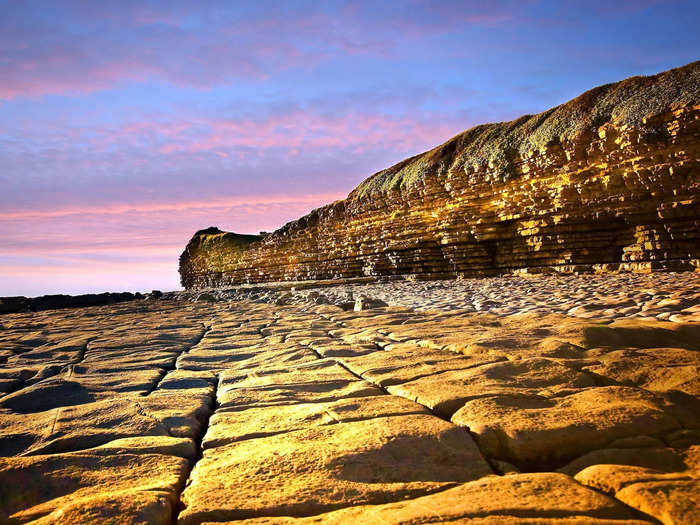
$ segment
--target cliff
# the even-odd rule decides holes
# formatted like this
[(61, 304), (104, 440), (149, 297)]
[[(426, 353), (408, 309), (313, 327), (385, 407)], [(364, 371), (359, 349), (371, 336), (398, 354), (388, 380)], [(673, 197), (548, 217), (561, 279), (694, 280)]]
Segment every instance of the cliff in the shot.
[(700, 251), (700, 61), (650, 77), (636, 77), (590, 90), (569, 102), (539, 114), (524, 116), (511, 122), (479, 125), (424, 153), (405, 160), (364, 180), (347, 198), (318, 209), (261, 239), (208, 230), (195, 234), (180, 259), (181, 282), (187, 288), (238, 283), (383, 275), (417, 275), (430, 278), (550, 271), (683, 270), (698, 268)]
[[(253, 242), (261, 240), (263, 237), (259, 235), (245, 235), (222, 231), (215, 227), (210, 227), (206, 229), (197, 231), (189, 242), (180, 258), (180, 272), (183, 286), (190, 287), (196, 283), (189, 276), (210, 276), (214, 283), (220, 274), (233, 270), (238, 259), (250, 246)], [(202, 277), (198, 277), (200, 282)]]

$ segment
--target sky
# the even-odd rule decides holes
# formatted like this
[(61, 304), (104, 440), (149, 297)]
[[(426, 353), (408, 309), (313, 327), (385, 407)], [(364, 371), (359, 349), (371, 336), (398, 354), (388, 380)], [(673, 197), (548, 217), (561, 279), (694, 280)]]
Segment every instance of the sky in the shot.
[(28, 1), (0, 0), (0, 296), (178, 289), (177, 259), (194, 231), (211, 226), (244, 234), (273, 230), (319, 206), (344, 197), (366, 177), (406, 157), (426, 150), (479, 123), (508, 120), (558, 105), (592, 87), (634, 75), (652, 74), (700, 59), (700, 4), (697, 0), (511, 1), (268, 1)]

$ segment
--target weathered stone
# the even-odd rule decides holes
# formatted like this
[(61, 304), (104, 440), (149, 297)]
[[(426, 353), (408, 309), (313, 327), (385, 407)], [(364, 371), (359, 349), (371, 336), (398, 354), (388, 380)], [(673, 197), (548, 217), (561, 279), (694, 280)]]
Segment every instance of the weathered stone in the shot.
[(444, 372), (471, 368), (500, 360), (494, 359), (489, 360), (456, 355), (448, 351), (432, 351), (414, 344), (405, 344), (389, 345), (382, 350), (375, 347), (373, 352), (364, 352), (359, 355), (339, 356), (338, 360), (349, 368), (355, 373), (382, 387), (386, 387), (416, 380), (421, 377), (430, 376)]
[(399, 502), (370, 506), (356, 506), (306, 518), (264, 518), (230, 522), (257, 525), (286, 524), (290, 525), (364, 523), (393, 525), (427, 523), (463, 523), (489, 525), (542, 524), (563, 525), (582, 524), (603, 525), (642, 525), (650, 522), (637, 519), (629, 510), (613, 499), (581, 486), (567, 476), (550, 473), (535, 473), (497, 477), (491, 476), (457, 486), (439, 493)]
[(654, 348), (646, 350), (624, 350), (607, 353), (600, 357), (600, 363), (585, 369), (589, 371), (622, 384), (633, 385), (654, 391), (678, 390), (696, 396), (700, 396), (700, 353), (694, 350), (673, 349), (665, 348)]
[(226, 408), (297, 403), (332, 401), (341, 398), (380, 395), (381, 391), (370, 383), (361, 380), (331, 360), (317, 361), (283, 369), (269, 369), (263, 372), (249, 375), (242, 375), (236, 372), (224, 372), (221, 377), (218, 398), (220, 406)]
[(217, 521), (274, 515), (299, 516), (315, 514), (343, 506), (350, 498), (354, 504), (382, 503), (426, 494), (455, 483), (475, 480), (492, 472), (466, 431), (429, 415), (408, 415), (343, 423), (239, 442), (206, 450), (191, 475), (191, 482), (183, 494), (184, 509), (180, 515), (180, 523), (187, 525), (209, 520)]
[[(350, 313), (327, 305), (274, 306), (274, 292), (256, 292), (258, 299), (199, 303), (167, 293), (161, 300), (115, 304), (111, 306), (4, 316), (0, 324), (0, 378), (11, 380), (9, 393), (0, 396), (0, 466), (0, 522), (77, 523), (131, 522), (172, 523), (182, 507), (181, 523), (249, 518), (251, 523), (366, 522), (517, 523), (642, 523), (646, 518), (687, 524), (697, 521), (696, 507), (700, 405), (692, 377), (698, 338), (692, 324), (619, 318), (630, 301), (653, 308), (667, 297), (668, 314), (695, 300), (696, 275), (653, 276), (513, 278), (472, 281), (357, 284), (351, 293), (413, 304)], [(590, 301), (597, 304), (580, 312), (609, 315), (605, 321), (553, 315)], [(316, 286), (315, 291), (333, 301), (348, 294)], [(561, 467), (580, 482), (558, 473), (518, 473), (532, 469), (552, 470)], [(432, 308), (414, 308), (426, 300), (425, 290), (434, 290)], [(475, 313), (465, 300), (495, 313)], [(528, 314), (511, 314), (529, 303)], [(468, 430), (442, 420), (448, 416)]]
[(201, 434), (202, 425), (208, 420), (213, 404), (213, 396), (187, 391), (189, 390), (175, 391), (167, 390), (157, 390), (149, 395), (135, 400), (145, 408), (149, 416), (159, 421), (167, 428), (170, 435), (178, 437), (185, 437), (194, 439)]
[(630, 451), (603, 450), (589, 454), (567, 466), (565, 470), (572, 472), (581, 469), (574, 476), (581, 483), (609, 493), (628, 505), (656, 518), (664, 524), (695, 523), (698, 517), (697, 511), (700, 500), (700, 447), (693, 447), (683, 452), (676, 449), (649, 449)]
[(632, 484), (627, 486), (615, 494), (616, 498), (631, 507), (636, 508), (648, 515), (653, 516), (666, 525), (697, 523), (697, 514), (700, 507), (700, 479), (689, 479), (683, 480), (669, 479), (671, 480), (650, 481)]
[(177, 512), (177, 505), (171, 493), (164, 491), (151, 489), (140, 491), (107, 492), (67, 502), (52, 512), (38, 519), (30, 521), (34, 525), (53, 525), (63, 523), (68, 523), (78, 525), (91, 525), (105, 523), (145, 523), (151, 525), (168, 525), (172, 524), (172, 518)]
[(585, 328), (585, 346), (590, 348), (600, 346), (605, 347), (628, 348), (676, 348), (696, 350), (700, 350), (700, 326), (692, 324), (661, 322), (654, 320), (641, 321), (637, 320), (623, 319), (607, 325), (589, 326)]
[(48, 456), (0, 458), (0, 522), (14, 521), (25, 522), (45, 517), (46, 523), (61, 520), (63, 513), (82, 516), (83, 522), (99, 522), (98, 516), (153, 517), (155, 523), (168, 523), (176, 502), (176, 496), (184, 482), (188, 469), (187, 460), (169, 455), (140, 455), (122, 454), (102, 456), (93, 455), (59, 454)]
[(195, 299), (195, 301), (200, 302), (214, 302), (217, 300), (215, 296), (213, 294), (209, 293), (200, 293)]
[(126, 301), (131, 301), (140, 297), (140, 294), (135, 294), (128, 292), (115, 293), (111, 292), (106, 292), (99, 294), (86, 294), (73, 296), (67, 295), (46, 295), (34, 298), (18, 297), (0, 297), (0, 314), (6, 314), (22, 312), (81, 307), (111, 304)]
[(585, 389), (578, 393), (553, 398), (531, 397), (497, 396), (472, 400), (454, 414), (451, 420), (456, 424), (467, 427), (475, 437), (482, 451), (488, 456), (507, 460), (521, 466), (552, 466), (596, 448), (601, 448), (615, 439), (632, 436), (656, 434), (678, 428), (680, 423), (666, 412), (663, 399), (642, 390), (625, 387), (601, 387)]
[(499, 362), (425, 377), (409, 382), (387, 388), (391, 393), (414, 400), (429, 407), (443, 417), (449, 418), (468, 401), (472, 399), (495, 396), (509, 396), (529, 398), (539, 398), (575, 392), (582, 388), (596, 385), (590, 377), (556, 362), (552, 360), (537, 358), (531, 358), (518, 361)]
[(662, 472), (675, 472), (685, 470), (683, 455), (674, 449), (657, 447), (658, 448), (630, 449), (624, 449), (608, 448), (596, 450), (585, 454), (558, 470), (571, 476), (575, 476), (582, 471), (594, 465), (627, 465), (656, 470)]
[(361, 296), (355, 300), (354, 306), (353, 310), (357, 312), (376, 308), (380, 308), (388, 306), (384, 301), (377, 299)]
[(121, 394), (146, 393), (159, 377), (159, 371), (155, 370), (138, 370), (126, 371), (122, 374), (113, 373), (109, 374), (68, 374), (47, 379), (0, 399), (0, 407), (23, 413), (29, 413), (45, 411), (57, 407), (84, 404)]
[(192, 462), (195, 461), (198, 451), (193, 439), (167, 436), (140, 436), (117, 439), (96, 447), (73, 452), (69, 454), (88, 455), (101, 455), (108, 456), (122, 454), (136, 454), (140, 455), (147, 454), (170, 455), (185, 458)]
[(166, 374), (157, 385), (158, 390), (163, 391), (173, 390), (174, 391), (186, 391), (188, 394), (193, 393), (205, 396), (213, 396), (217, 381), (215, 374), (209, 371), (195, 371), (182, 369), (180, 370), (174, 370)]
[(273, 407), (258, 407), (228, 410), (224, 406), (209, 420), (209, 427), (202, 444), (204, 449), (215, 447), (234, 442), (320, 426), (374, 418), (414, 414), (425, 414), (429, 412), (423, 406), (395, 396), (374, 395), (363, 397), (356, 397), (328, 402), (305, 403), (289, 405), (280, 405)]
[(29, 414), (8, 412), (0, 413), (0, 455), (31, 454), (46, 454), (72, 451), (94, 447), (116, 439), (138, 436), (168, 436), (168, 428), (150, 414), (138, 400), (120, 399), (112, 399), (103, 401), (55, 408), (47, 411)]

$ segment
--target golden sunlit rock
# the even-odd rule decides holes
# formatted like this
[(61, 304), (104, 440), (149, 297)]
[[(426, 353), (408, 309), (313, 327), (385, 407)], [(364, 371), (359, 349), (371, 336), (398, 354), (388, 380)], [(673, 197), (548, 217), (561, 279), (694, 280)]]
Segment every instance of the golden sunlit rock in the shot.
[[(206, 522), (267, 523), (552, 523), (641, 524), (653, 518), (667, 524), (697, 522), (699, 417), (697, 324), (623, 317), (603, 322), (556, 313), (500, 315), (464, 310), (381, 308), (353, 312), (331, 307), (276, 305), (272, 294), (267, 302), (237, 301), (189, 302), (180, 298), (124, 303), (119, 305), (3, 316), (0, 343), (17, 350), (8, 359), (14, 383), (0, 401), (0, 521), (11, 523), (167, 523), (198, 524)], [(95, 331), (106, 356), (103, 364), (99, 350), (65, 352), (77, 332)], [(41, 347), (46, 360), (55, 364), (54, 355), (71, 357), (65, 365), (42, 367), (31, 346)], [(122, 383), (115, 380), (120, 359), (125, 363)]]
[(695, 62), (651, 77), (635, 77), (595, 88), (568, 102), (536, 115), (526, 115), (511, 122), (479, 125), (422, 154), (411, 157), (366, 179), (344, 199), (324, 206), (260, 239), (210, 229), (196, 232), (180, 257), (181, 283), (187, 288), (289, 280), (353, 278), (375, 276), (410, 275), (431, 278), (546, 272), (694, 270), (700, 259), (699, 215), (700, 105), (697, 90), (699, 62)]

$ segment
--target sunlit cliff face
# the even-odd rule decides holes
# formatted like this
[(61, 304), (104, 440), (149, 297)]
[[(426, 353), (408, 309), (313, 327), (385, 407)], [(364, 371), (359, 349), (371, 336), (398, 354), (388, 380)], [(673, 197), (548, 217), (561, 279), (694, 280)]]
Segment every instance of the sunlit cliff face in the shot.
[(194, 231), (213, 225), (243, 233), (272, 230), (318, 206), (342, 197), (367, 176), (481, 122), (506, 120), (556, 105), (592, 86), (637, 74), (650, 74), (694, 60), (700, 41), (696, 30), (699, 8), (695, 2), (589, 2), (581, 7), (550, 1), (512, 2), (426, 2), (407, 0), (400, 8), (368, 2), (285, 3), (263, 6), (222, 3), (121, 2), (118, 7), (65, 1), (0, 6), (0, 295), (177, 287), (177, 255)]

